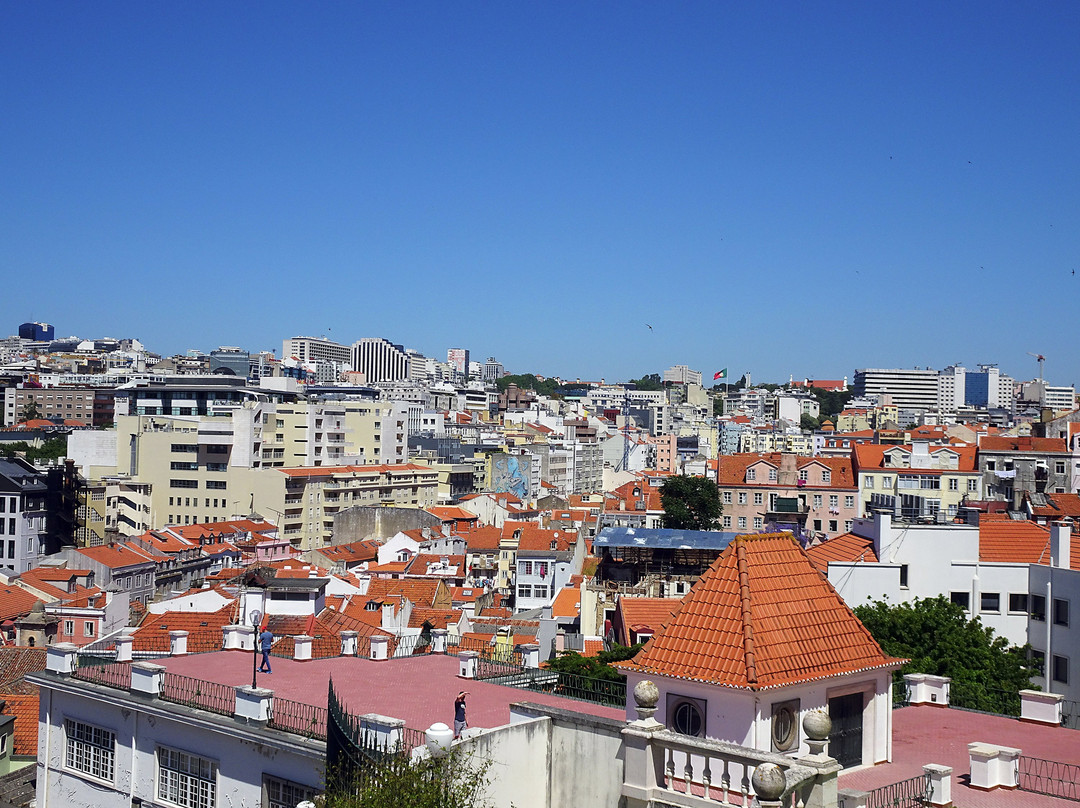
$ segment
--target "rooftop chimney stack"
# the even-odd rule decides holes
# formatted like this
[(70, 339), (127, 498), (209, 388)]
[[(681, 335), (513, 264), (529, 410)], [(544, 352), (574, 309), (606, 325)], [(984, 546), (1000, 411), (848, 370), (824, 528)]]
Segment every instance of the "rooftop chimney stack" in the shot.
[(1051, 527), (1051, 562), (1053, 566), (1065, 569), (1071, 569), (1071, 525), (1064, 522), (1055, 522)]

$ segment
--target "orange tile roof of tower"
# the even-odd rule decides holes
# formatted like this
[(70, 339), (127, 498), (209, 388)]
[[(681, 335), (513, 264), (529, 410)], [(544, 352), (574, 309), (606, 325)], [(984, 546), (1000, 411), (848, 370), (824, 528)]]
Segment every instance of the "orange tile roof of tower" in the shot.
[(875, 562), (879, 560), (873, 548), (873, 540), (851, 533), (844, 533), (806, 550), (807, 555), (816, 568), (825, 574), (829, 561), (848, 562)]
[(673, 618), (649, 641), (633, 661), (616, 666), (627, 670), (706, 682), (736, 688), (756, 690), (868, 670), (898, 667), (904, 661), (887, 656), (790, 534), (739, 535), (694, 586)]

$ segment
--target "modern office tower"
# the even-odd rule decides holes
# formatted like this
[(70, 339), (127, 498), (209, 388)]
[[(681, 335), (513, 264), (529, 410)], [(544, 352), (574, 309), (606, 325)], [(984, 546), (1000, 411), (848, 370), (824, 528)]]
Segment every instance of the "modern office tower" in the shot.
[(352, 360), (354, 370), (364, 374), (368, 384), (384, 381), (408, 380), (409, 376), (409, 359), (403, 347), (382, 338), (363, 338), (352, 345), (353, 356)]
[(319, 338), (299, 336), (283, 341), (282, 359), (293, 357), (304, 362), (311, 362), (319, 360), (351, 365), (353, 358), (353, 352), (350, 347), (333, 342), (325, 338)]

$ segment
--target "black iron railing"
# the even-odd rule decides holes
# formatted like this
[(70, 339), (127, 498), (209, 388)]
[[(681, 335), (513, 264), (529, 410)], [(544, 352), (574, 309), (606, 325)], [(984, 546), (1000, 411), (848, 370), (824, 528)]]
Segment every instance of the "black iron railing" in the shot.
[(268, 727), (314, 738), (325, 739), (327, 730), (327, 709), (280, 698), (274, 697), (272, 703), (272, 716), (267, 725)]
[(98, 661), (88, 657), (77, 657), (77, 666), (73, 672), (73, 676), (77, 679), (116, 688), (128, 690), (131, 685), (131, 667), (129, 663), (119, 662)]
[(162, 676), (159, 698), (164, 701), (175, 703), (223, 715), (234, 715), (236, 704), (236, 687), (209, 682), (166, 672)]
[(1068, 800), (1080, 801), (1080, 765), (1070, 764), (1023, 756), (1018, 758), (1018, 788), (1023, 791), (1041, 794)]
[(958, 682), (954, 680), (949, 687), (949, 706), (960, 709), (1019, 718), (1021, 714), (1021, 699), (1018, 691), (986, 686), (965, 682)]
[(479, 667), (493, 673), (483, 677), (478, 674), (477, 678), (491, 683), (559, 696), (613, 707), (624, 708), (626, 704), (626, 682), (593, 678), (552, 670), (514, 666), (498, 662)]
[[(933, 793), (933, 788), (930, 774), (924, 774), (875, 789), (866, 793), (864, 808), (921, 808), (928, 805)], [(847, 808), (845, 796), (841, 795), (838, 800), (839, 808)]]

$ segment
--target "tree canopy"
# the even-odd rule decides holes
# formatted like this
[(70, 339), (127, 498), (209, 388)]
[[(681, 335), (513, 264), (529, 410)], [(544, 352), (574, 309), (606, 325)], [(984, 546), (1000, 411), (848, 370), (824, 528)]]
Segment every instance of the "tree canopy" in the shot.
[(660, 375), (656, 373), (644, 375), (639, 379), (632, 379), (628, 380), (627, 384), (632, 386), (639, 390), (648, 391), (657, 391), (662, 390), (664, 386)]
[(845, 408), (847, 403), (853, 396), (852, 391), (833, 391), (825, 390), (821, 388), (811, 387), (808, 391), (817, 399), (820, 409), (820, 419), (830, 416), (835, 416)]
[(965, 609), (942, 596), (917, 600), (909, 603), (891, 604), (881, 600), (854, 608), (855, 613), (888, 655), (911, 659), (894, 676), (894, 695), (898, 700), (904, 691), (903, 673), (923, 673), (951, 677), (951, 703), (968, 708), (1010, 714), (1017, 713), (1019, 705), (1018, 690), (1031, 688), (1030, 678), (1034, 671), (1033, 665), (1027, 658), (1027, 648), (1011, 647), (1005, 638), (997, 636), (978, 619), (968, 619)]
[(6, 457), (13, 457), (18, 453), (23, 453), (27, 461), (32, 463), (40, 459), (54, 460), (66, 456), (67, 448), (67, 436), (60, 436), (46, 439), (40, 447), (36, 447), (24, 441), (5, 443), (0, 450)]
[(555, 395), (559, 385), (552, 379), (539, 380), (534, 374), (511, 374), (498, 379), (494, 382), (500, 391), (505, 391), (510, 384), (515, 384), (518, 388), (532, 390), (547, 397)]
[(546, 663), (548, 669), (590, 678), (624, 683), (626, 677), (613, 667), (610, 663), (632, 659), (641, 647), (641, 643), (631, 647), (616, 645), (609, 651), (601, 652), (595, 656), (587, 657), (572, 651), (563, 653)]
[(664, 510), (663, 525), (667, 528), (695, 530), (719, 530), (722, 510), (719, 491), (714, 480), (703, 477), (679, 475), (666, 478), (660, 490), (662, 506)]
[(326, 808), (398, 808), (403, 805), (412, 808), (485, 808), (490, 805), (486, 798), (489, 776), (490, 761), (473, 760), (470, 754), (455, 749), (445, 758), (423, 758), (413, 762), (405, 749), (378, 756), (361, 772), (348, 777), (329, 775), (324, 804)]

